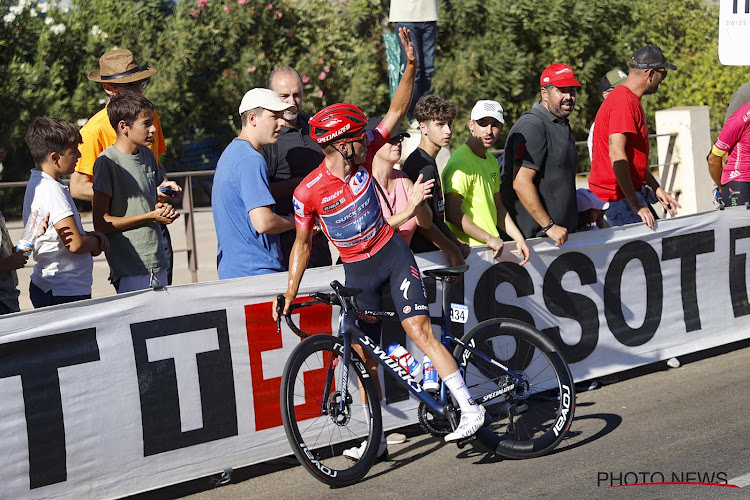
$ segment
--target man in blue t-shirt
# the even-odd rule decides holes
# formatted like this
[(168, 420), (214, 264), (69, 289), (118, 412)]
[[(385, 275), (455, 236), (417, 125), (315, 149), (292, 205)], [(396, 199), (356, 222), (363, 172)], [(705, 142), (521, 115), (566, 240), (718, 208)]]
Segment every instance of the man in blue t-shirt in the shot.
[(218, 242), (217, 263), (219, 279), (225, 279), (265, 274), (283, 271), (279, 234), (295, 228), (292, 216), (279, 216), (274, 211), (275, 202), (270, 190), (266, 162), (259, 152), (264, 146), (277, 142), (281, 128), (284, 123), (283, 112), (297, 107), (283, 101), (279, 95), (268, 89), (254, 88), (245, 94), (239, 108), (242, 125), (241, 133), (226, 148), (218, 161), (212, 191), (212, 207)]

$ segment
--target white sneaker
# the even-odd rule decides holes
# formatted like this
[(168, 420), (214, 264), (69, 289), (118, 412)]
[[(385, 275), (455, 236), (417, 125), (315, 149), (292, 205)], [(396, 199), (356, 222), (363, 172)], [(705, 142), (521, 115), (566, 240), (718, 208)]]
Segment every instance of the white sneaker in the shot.
[(465, 412), (461, 414), (461, 418), (458, 427), (451, 433), (445, 436), (445, 442), (452, 442), (467, 438), (475, 434), (484, 424), (486, 410), (483, 406), (479, 406), (479, 411), (475, 412)]
[[(352, 460), (357, 461), (362, 457), (365, 452), (367, 445), (367, 441), (363, 441), (359, 447), (354, 447), (344, 450), (343, 455), (348, 458)], [(386, 460), (388, 456), (387, 442), (382, 441), (380, 444), (377, 455), (377, 460)]]
[(386, 440), (387, 444), (391, 445), (400, 444), (404, 443), (406, 440), (406, 435), (405, 435), (401, 433), (392, 433), (386, 436)]

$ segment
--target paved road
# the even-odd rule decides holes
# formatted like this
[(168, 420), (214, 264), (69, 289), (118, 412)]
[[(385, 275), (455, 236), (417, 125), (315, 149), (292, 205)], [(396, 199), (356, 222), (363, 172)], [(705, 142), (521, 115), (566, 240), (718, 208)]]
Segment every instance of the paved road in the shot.
[[(730, 346), (684, 357), (682, 368), (668, 369), (664, 363), (628, 372), (620, 382), (579, 394), (572, 435), (550, 456), (524, 461), (504, 460), (491, 454), (479, 444), (460, 449), (420, 433), (417, 425), (407, 428), (408, 442), (390, 447), (391, 455), (388, 461), (377, 464), (361, 483), (341, 490), (333, 490), (315, 480), (299, 466), (280, 461), (236, 470), (230, 484), (209, 490), (209, 479), (205, 478), (136, 497), (142, 499), (183, 497), (196, 500), (235, 499), (318, 499), (341, 498), (373, 499), (388, 498), (411, 499), (475, 498), (578, 499), (750, 499), (750, 340)], [(688, 485), (635, 486), (608, 488), (610, 477), (616, 485), (619, 475), (630, 483), (637, 477), (629, 473), (636, 473), (639, 481), (663, 481), (683, 480), (693, 482), (702, 480), (689, 473), (714, 474), (714, 480), (723, 479), (747, 486), (743, 488)]]

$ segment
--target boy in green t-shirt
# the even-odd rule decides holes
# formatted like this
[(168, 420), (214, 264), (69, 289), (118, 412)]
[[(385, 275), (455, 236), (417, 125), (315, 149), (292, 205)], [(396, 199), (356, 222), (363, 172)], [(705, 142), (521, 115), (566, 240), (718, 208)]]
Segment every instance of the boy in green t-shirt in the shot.
[(167, 260), (162, 241), (162, 235), (158, 224), (170, 224), (179, 217), (179, 213), (169, 204), (158, 201), (157, 196), (167, 196), (156, 191), (161, 188), (167, 188), (178, 194), (181, 190), (175, 182), (163, 180), (153, 153), (148, 147), (153, 141), (155, 130), (153, 104), (146, 98), (129, 90), (113, 95), (107, 107), (108, 117), (117, 134), (117, 141), (101, 153), (96, 160), (94, 170), (94, 184), (93, 215), (95, 228), (106, 234), (110, 242), (110, 251), (107, 257), (110, 267), (110, 278), (118, 293), (149, 288), (154, 278), (161, 284), (167, 284)]

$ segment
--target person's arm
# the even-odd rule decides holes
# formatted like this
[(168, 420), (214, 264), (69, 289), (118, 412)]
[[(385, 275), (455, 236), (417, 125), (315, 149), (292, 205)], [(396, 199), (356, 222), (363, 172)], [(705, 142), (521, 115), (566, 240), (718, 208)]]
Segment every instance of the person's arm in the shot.
[[(718, 150), (714, 146), (707, 156), (707, 160), (709, 169), (710, 176), (715, 183), (717, 187), (722, 188), (721, 178), (724, 165), (724, 158), (725, 152)], [(723, 155), (719, 156), (714, 151), (724, 153)]]
[(170, 224), (181, 215), (170, 205), (165, 203), (157, 203), (156, 207), (153, 211), (138, 215), (133, 216), (121, 217), (111, 215), (111, 196), (99, 191), (94, 191), (93, 208), (93, 220), (95, 230), (105, 234), (124, 231), (131, 228), (153, 221), (163, 224)]
[[(537, 172), (536, 170), (522, 166), (519, 169), (513, 181), (513, 188), (522, 204), (527, 211), (540, 227), (544, 228), (553, 222), (548, 213), (543, 206), (536, 186), (534, 182)], [(545, 232), (554, 242), (556, 246), (561, 246), (567, 241), (568, 235), (568, 229), (557, 224), (554, 224)], [(497, 204), (498, 216), (498, 221), (503, 220), (500, 216), (500, 210), (503, 203)], [(506, 230), (509, 235), (511, 234)]]
[[(289, 308), (297, 295), (302, 278), (310, 258), (312, 243), (312, 231), (307, 231), (297, 228), (296, 238), (291, 251), (289, 261), (289, 269), (288, 286), (287, 290), (284, 294), (285, 298), (284, 314), (289, 313)], [(275, 322), (278, 318), (276, 309), (277, 299), (274, 297), (272, 308)]]
[(609, 136), (609, 156), (615, 176), (618, 185), (623, 192), (631, 208), (649, 228), (653, 228), (655, 221), (653, 215), (648, 207), (641, 204), (637, 197), (635, 189), (632, 184), (629, 162), (626, 153), (625, 149), (627, 141), (627, 135), (620, 133), (616, 133)]
[(261, 206), (249, 211), (249, 216), (252, 224), (258, 233), (265, 234), (279, 234), (294, 229), (294, 221), (293, 216), (281, 216), (273, 212), (269, 206)]
[(12, 251), (6, 258), (0, 259), (0, 273), (3, 273), (20, 269), (24, 267), (28, 261), (28, 257), (24, 251), (17, 251), (14, 247)]
[[(421, 203), (416, 213), (416, 221), (418, 227), (428, 228), (433, 226), (432, 217), (432, 213), (430, 209), (426, 203)], [(409, 181), (410, 185), (412, 183)]]
[(92, 202), (94, 194), (93, 187), (93, 176), (81, 172), (75, 171), (71, 174), (70, 183), (70, 193), (72, 197), (81, 200)]
[[(432, 197), (431, 192), (434, 182), (434, 178), (423, 184), (421, 174), (417, 179), (416, 183), (412, 183), (408, 178), (403, 178), (407, 185), (407, 207), (403, 210), (385, 219), (393, 229), (396, 229), (408, 221), (414, 216), (419, 214), (420, 209), (423, 205), (423, 201)], [(422, 215), (422, 221), (425, 225), (424, 215)], [(419, 225), (419, 216), (417, 222)]]
[(506, 234), (512, 238), (516, 243), (516, 249), (523, 257), (520, 265), (524, 265), (529, 260), (529, 249), (524, 237), (520, 230), (515, 223), (504, 205), (502, 201), (500, 193), (497, 191), (494, 195), (494, 200), (496, 205), (497, 215), (497, 221), (504, 221), (504, 227)]
[(677, 208), (681, 208), (681, 205), (668, 193), (662, 188), (657, 180), (653, 176), (649, 170), (647, 176), (647, 183), (652, 189), (656, 197), (666, 212), (673, 216), (677, 215)]
[(407, 60), (406, 67), (399, 84), (394, 94), (388, 111), (381, 122), (389, 131), (395, 130), (401, 122), (406, 114), (410, 105), (412, 99), (416, 72), (418, 65), (418, 58), (411, 38), (411, 34), (409, 30), (401, 27), (398, 34), (401, 43), (404, 48)]
[(502, 252), (503, 244), (502, 239), (489, 234), (483, 229), (476, 225), (470, 217), (462, 211), (462, 206), (465, 199), (456, 192), (446, 193), (445, 200), (446, 220), (457, 227), (473, 239), (484, 242), (493, 250), (493, 258), (499, 257)]
[(435, 245), (439, 249), (448, 255), (452, 266), (457, 266), (465, 264), (465, 258), (460, 248), (454, 243), (434, 224), (430, 222), (429, 226), (419, 226), (418, 224), (417, 230), (423, 237)]
[(108, 251), (109, 247), (108, 241), (105, 235), (96, 231), (88, 233), (81, 233), (73, 216), (69, 216), (57, 222), (54, 227), (65, 247), (71, 252), (75, 254), (87, 254), (98, 255), (103, 251)]

